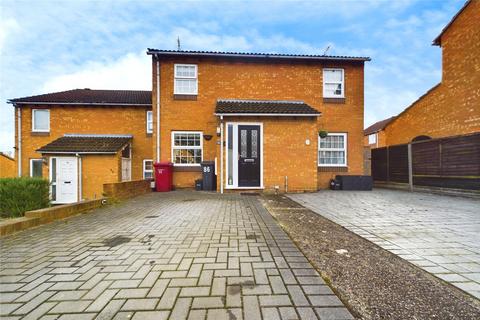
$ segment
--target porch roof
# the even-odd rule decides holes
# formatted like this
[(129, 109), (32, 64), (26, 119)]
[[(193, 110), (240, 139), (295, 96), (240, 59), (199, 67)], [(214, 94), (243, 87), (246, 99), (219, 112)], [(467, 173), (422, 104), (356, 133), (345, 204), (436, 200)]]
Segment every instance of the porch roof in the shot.
[(114, 154), (121, 150), (130, 142), (133, 137), (132, 135), (95, 135), (73, 134), (67, 134), (47, 144), (36, 150), (38, 152), (45, 154), (49, 153), (60, 154)]
[(293, 100), (249, 100), (227, 99), (218, 99), (216, 105), (215, 115), (234, 116), (289, 116), (316, 117), (322, 114), (321, 113), (303, 101)]

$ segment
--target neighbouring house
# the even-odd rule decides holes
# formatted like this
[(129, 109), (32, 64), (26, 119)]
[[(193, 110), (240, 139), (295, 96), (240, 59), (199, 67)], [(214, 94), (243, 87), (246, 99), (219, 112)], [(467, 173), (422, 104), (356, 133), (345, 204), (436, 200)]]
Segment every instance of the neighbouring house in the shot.
[(15, 120), (15, 130), (17, 174), (21, 176), (43, 177), (51, 180), (51, 195), (53, 203), (68, 203), (86, 199), (94, 199), (102, 196), (103, 184), (130, 180), (151, 179), (153, 175), (152, 144), (152, 129), (151, 91), (74, 89), (66, 91), (8, 100), (16, 107)]
[[(201, 161), (214, 161), (218, 191), (251, 189), (269, 192), (288, 192), (311, 191), (327, 187), (330, 179), (339, 174), (363, 174), (363, 160), (364, 63), (371, 59), (362, 57), (175, 51), (149, 49), (148, 54), (152, 56), (153, 74), (153, 91), (101, 90), (80, 89), (9, 100), (16, 107), (16, 149), (17, 171), (19, 175), (42, 176), (51, 180), (51, 195), (54, 203), (66, 203), (101, 197), (104, 183), (153, 178), (153, 162), (173, 162), (173, 185), (177, 188), (193, 187), (196, 179), (202, 178)], [(318, 137), (321, 130), (327, 135), (322, 138)]]
[(376, 148), (380, 147), (385, 146), (386, 142), (386, 138), (384, 129), (389, 123), (395, 119), (395, 116), (379, 121), (373, 124), (364, 130), (364, 146), (372, 148)]
[[(376, 137), (379, 142), (375, 147), (400, 144), (427, 139), (461, 135), (480, 132), (480, 1), (474, 0), (466, 3), (433, 41), (433, 44), (442, 48), (442, 78), (440, 83), (436, 85), (394, 118), (387, 119), (388, 123), (383, 128), (382, 137)], [(365, 135), (369, 136), (371, 127), (366, 129)], [(372, 126), (382, 125), (382, 121)]]
[[(370, 58), (337, 56), (240, 53), (192, 51), (176, 51), (148, 49), (148, 54), (152, 56), (153, 84), (152, 88), (153, 134), (152, 153), (156, 161), (170, 161), (174, 163), (173, 183), (177, 187), (193, 187), (195, 179), (202, 177), (200, 162), (205, 161), (216, 161), (217, 191), (259, 189), (268, 192), (291, 192), (312, 191), (327, 187), (331, 178), (338, 174), (363, 174), (364, 63)], [(329, 132), (325, 138), (319, 138), (319, 131)]]
[(0, 178), (15, 177), (15, 161), (13, 158), (6, 154), (2, 152), (0, 152)]

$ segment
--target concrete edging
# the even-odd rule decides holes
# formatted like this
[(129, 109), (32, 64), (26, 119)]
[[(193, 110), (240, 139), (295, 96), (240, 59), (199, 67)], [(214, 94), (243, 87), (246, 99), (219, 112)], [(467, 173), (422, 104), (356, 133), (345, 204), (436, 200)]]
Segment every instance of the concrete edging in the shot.
[(105, 198), (99, 198), (101, 199), (88, 200), (70, 204), (56, 206), (35, 210), (25, 212), (24, 217), (15, 218), (0, 222), (0, 237), (15, 233), (24, 230), (65, 218), (86, 212), (102, 206), (108, 200)]

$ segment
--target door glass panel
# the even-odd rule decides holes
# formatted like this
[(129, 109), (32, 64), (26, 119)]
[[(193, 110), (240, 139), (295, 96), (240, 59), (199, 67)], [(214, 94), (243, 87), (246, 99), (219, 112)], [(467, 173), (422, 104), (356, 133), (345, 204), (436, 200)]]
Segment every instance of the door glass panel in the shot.
[(55, 183), (57, 179), (56, 172), (56, 158), (52, 158), (51, 162), (51, 166), (52, 174), (51, 172), (52, 179), (51, 183)]
[(257, 139), (258, 135), (257, 130), (253, 130), (251, 131), (252, 139), (252, 149), (251, 154), (252, 158), (257, 158), (258, 156), (258, 146)]
[(52, 192), (51, 195), (51, 199), (52, 201), (56, 201), (56, 185), (52, 185), (51, 188)]
[(241, 145), (240, 151), (241, 149), (241, 156), (242, 158), (246, 158), (247, 156), (247, 130), (241, 130), (241, 137), (240, 141)]
[(228, 171), (228, 175), (227, 184), (229, 185), (233, 185), (233, 125), (228, 125), (227, 130), (228, 137), (227, 144), (227, 149), (228, 155), (227, 159)]

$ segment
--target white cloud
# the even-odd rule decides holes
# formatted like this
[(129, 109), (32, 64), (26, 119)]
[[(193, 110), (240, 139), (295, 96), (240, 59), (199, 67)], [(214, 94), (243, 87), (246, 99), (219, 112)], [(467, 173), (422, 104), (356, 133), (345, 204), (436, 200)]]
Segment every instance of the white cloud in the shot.
[(4, 55), (4, 48), (8, 38), (11, 38), (14, 33), (20, 29), (20, 27), (17, 21), (13, 18), (3, 18), (3, 16), (1, 20), (0, 18), (0, 55)]
[(151, 59), (144, 52), (136, 54), (130, 53), (116, 60), (109, 62), (105, 62), (91, 61), (79, 67), (78, 70), (71, 73), (63, 74), (55, 76), (45, 82), (41, 87), (40, 92), (52, 92), (79, 88), (104, 89), (118, 89), (147, 90), (151, 90)]

